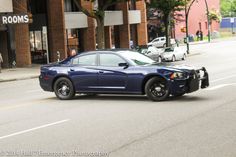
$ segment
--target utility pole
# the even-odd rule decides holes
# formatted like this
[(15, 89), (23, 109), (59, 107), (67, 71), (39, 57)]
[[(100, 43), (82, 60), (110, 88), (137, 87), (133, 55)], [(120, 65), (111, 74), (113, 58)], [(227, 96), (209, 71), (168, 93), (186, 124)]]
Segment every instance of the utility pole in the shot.
[(186, 35), (186, 40), (187, 50), (187, 54), (189, 54), (189, 36), (188, 21), (189, 13), (192, 6), (196, 0), (194, 0), (190, 1), (188, 8), (187, 7), (187, 0), (185, 0), (185, 23), (186, 33), (185, 31)]
[(212, 41), (211, 40), (211, 36), (210, 27), (210, 23), (209, 10), (207, 0), (205, 0), (206, 9), (207, 13), (207, 17), (208, 27), (208, 42)]
[(230, 23), (231, 21), (232, 34), (234, 34), (234, 23), (233, 10), (233, 2), (234, 1), (230, 0), (231, 6), (231, 16)]
[(187, 0), (185, 0), (185, 20), (186, 34), (186, 42), (187, 50), (187, 54), (189, 54), (189, 40), (188, 27), (188, 17), (187, 4)]

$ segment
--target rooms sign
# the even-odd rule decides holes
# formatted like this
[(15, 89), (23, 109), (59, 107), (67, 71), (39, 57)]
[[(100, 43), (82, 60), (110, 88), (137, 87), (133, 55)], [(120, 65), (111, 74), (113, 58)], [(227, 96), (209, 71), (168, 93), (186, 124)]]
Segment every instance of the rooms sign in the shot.
[(29, 14), (6, 14), (8, 15), (4, 15), (0, 16), (0, 24), (6, 25), (7, 24), (25, 24), (32, 23), (32, 16)]

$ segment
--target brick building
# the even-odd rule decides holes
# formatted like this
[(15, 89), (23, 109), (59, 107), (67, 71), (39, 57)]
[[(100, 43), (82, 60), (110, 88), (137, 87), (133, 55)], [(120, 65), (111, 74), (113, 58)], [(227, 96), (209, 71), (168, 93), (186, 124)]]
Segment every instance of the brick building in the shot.
[[(189, 24), (188, 22), (189, 30), (189, 34), (197, 35), (196, 34), (197, 30), (201, 30), (202, 31), (204, 36), (207, 36), (208, 32), (208, 25), (206, 11), (206, 7), (205, 0), (197, 0), (199, 1), (195, 1), (195, 2), (191, 8), (189, 15)], [(181, 28), (185, 27), (185, 21), (181, 21), (183, 22), (177, 22), (175, 26), (175, 37), (179, 39), (185, 37), (185, 33), (181, 32)], [(207, 0), (209, 10), (211, 11), (212, 10), (220, 11), (220, 0)], [(220, 25), (218, 22), (213, 21), (212, 24), (211, 28), (211, 32), (218, 31), (219, 31)]]
[[(96, 50), (96, 24), (95, 20), (86, 16), (76, 7), (72, 0), (0, 0), (0, 17), (24, 14), (32, 15), (33, 23), (26, 23), (4, 24), (2, 18), (0, 21), (0, 52), (2, 53), (4, 60), (4, 67), (11, 67), (16, 65), (18, 67), (29, 66), (33, 63), (40, 63), (55, 62), (58, 58), (58, 52), (60, 52), (60, 59), (66, 58), (71, 48), (80, 51)], [(105, 42), (106, 48), (111, 48), (115, 46), (117, 48), (130, 48), (130, 41), (133, 41), (137, 45), (146, 45), (147, 41), (146, 5), (144, 0), (143, 0), (118, 3), (107, 10), (105, 14)], [(81, 0), (81, 5), (89, 10), (93, 10), (96, 4), (97, 3), (91, 3), (85, 0)]]

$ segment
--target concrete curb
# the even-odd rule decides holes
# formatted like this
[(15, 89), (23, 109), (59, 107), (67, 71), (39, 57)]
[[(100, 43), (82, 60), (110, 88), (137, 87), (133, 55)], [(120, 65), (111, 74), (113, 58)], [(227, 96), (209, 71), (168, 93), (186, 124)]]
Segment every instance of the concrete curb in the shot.
[(0, 83), (8, 82), (17, 81), (26, 80), (38, 78), (40, 76), (36, 75), (38, 76), (34, 76), (24, 77), (18, 78), (4, 79), (0, 79)]
[(199, 55), (203, 54), (199, 52), (195, 53), (192, 53), (186, 55), (189, 57)]

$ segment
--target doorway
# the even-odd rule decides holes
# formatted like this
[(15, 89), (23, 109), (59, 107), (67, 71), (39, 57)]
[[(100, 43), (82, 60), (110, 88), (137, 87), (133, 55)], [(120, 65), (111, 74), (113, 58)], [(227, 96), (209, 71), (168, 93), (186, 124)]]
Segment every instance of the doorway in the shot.
[(47, 28), (43, 26), (41, 30), (36, 30), (30, 31), (30, 47), (32, 63), (39, 64), (43, 64), (48, 63), (48, 50), (47, 33)]

